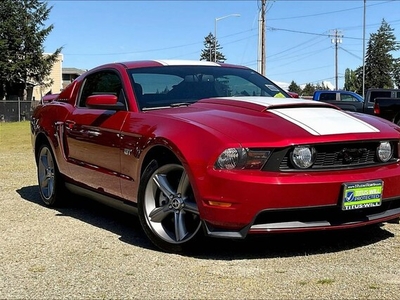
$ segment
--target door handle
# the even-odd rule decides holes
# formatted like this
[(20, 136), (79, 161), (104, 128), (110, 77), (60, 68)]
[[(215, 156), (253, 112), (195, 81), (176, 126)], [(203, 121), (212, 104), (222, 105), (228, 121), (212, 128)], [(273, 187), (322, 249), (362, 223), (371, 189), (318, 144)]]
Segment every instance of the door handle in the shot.
[(97, 137), (101, 135), (101, 133), (97, 131), (88, 130), (87, 132), (88, 136), (95, 137)]

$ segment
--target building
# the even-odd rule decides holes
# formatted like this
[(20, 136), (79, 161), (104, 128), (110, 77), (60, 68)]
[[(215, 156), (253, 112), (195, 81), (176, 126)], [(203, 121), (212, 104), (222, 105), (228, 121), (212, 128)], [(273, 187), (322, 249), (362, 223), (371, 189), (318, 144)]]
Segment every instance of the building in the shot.
[(71, 82), (86, 71), (81, 69), (73, 68), (62, 68), (63, 59), (63, 55), (59, 54), (57, 60), (52, 67), (51, 72), (49, 78), (48, 84), (43, 85), (39, 85), (33, 86), (32, 93), (32, 97), (29, 97), (29, 91), (28, 94), (28, 99), (39, 101), (44, 95), (49, 94), (55, 94), (59, 93)]
[(34, 85), (32, 91), (31, 97), (29, 97), (30, 95), (29, 90), (27, 100), (32, 100), (36, 101), (40, 100), (43, 96), (49, 93), (58, 93), (61, 91), (62, 87), (62, 69), (63, 55), (59, 53), (57, 61), (54, 64), (51, 70), (48, 83), (44, 85)]
[(81, 75), (87, 71), (85, 70), (74, 68), (62, 68), (62, 83), (63, 89), (68, 85), (74, 80)]

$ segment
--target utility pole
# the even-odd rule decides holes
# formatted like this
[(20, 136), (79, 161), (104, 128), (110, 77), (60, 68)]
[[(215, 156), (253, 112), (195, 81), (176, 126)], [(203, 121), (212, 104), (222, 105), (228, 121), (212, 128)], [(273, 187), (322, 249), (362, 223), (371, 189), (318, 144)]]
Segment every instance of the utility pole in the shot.
[(341, 31), (339, 31), (336, 29), (333, 36), (331, 36), (331, 41), (334, 45), (335, 43), (335, 89), (338, 90), (338, 46), (341, 42), (342, 44), (342, 37)]
[(266, 39), (265, 32), (266, 27), (265, 23), (266, 5), (266, 1), (268, 0), (261, 0), (261, 5), (259, 15), (259, 27), (258, 58), (258, 72), (265, 76), (266, 72), (266, 50), (265, 43)]
[(363, 20), (363, 68), (362, 85), (362, 95), (364, 99), (365, 97), (365, 30), (366, 24), (365, 26), (366, 18), (366, 0), (364, 0)]
[(213, 42), (212, 39), (211, 39), (208, 37), (206, 37), (206, 42), (209, 48), (209, 61), (212, 61), (212, 46)]

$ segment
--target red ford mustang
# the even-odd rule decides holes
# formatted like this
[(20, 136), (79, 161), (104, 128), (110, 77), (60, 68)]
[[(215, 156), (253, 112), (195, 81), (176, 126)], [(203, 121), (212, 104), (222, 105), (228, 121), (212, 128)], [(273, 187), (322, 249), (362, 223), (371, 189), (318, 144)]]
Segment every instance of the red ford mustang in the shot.
[(31, 124), (32, 140), (37, 166), (40, 196), (47, 206), (58, 205), (70, 192), (87, 196), (123, 210), (137, 213), (144, 230), (151, 241), (164, 251), (180, 251), (195, 240), (196, 236), (202, 232), (209, 236), (225, 238), (244, 238), (249, 234), (350, 228), (397, 219), (400, 215), (400, 127), (382, 119), (367, 115), (347, 112), (325, 103), (292, 98), (283, 90), (256, 72), (246, 67), (197, 61), (143, 61), (107, 64), (84, 73), (57, 96), (51, 97), (35, 110)]

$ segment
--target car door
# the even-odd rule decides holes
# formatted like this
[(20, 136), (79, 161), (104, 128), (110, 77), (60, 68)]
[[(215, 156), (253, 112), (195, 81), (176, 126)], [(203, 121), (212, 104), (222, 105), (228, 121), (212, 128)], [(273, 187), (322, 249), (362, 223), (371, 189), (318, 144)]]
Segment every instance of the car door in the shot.
[[(115, 70), (104, 70), (90, 74), (86, 77), (83, 83), (77, 99), (76, 108), (68, 117), (65, 123), (66, 140), (68, 160), (71, 162), (70, 169), (74, 180), (100, 192), (111, 194), (120, 197), (121, 195), (120, 180), (120, 157), (121, 153), (120, 148), (120, 131), (123, 123), (128, 114), (124, 90), (120, 76)], [(118, 96), (118, 101), (124, 104), (124, 110), (110, 110), (86, 107), (86, 101), (87, 97), (97, 94), (112, 94)]]
[(359, 101), (359, 100), (352, 95), (347, 93), (340, 93), (341, 108), (349, 111), (363, 112), (364, 108), (364, 103)]

